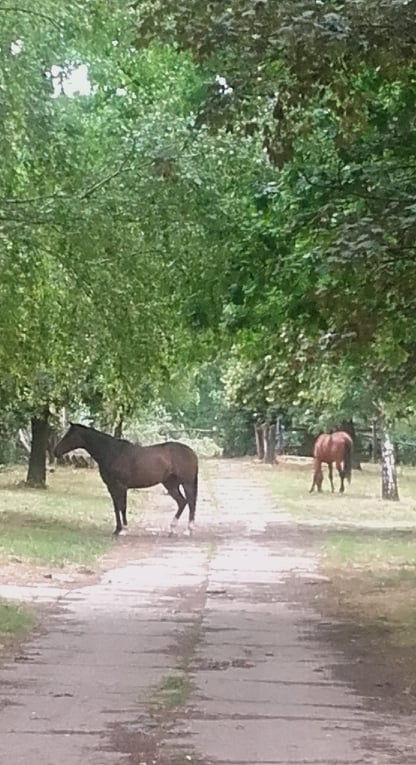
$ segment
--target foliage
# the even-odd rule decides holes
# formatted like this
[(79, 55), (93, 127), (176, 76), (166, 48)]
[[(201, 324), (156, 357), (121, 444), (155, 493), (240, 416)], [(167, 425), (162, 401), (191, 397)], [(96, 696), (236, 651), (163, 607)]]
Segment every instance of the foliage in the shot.
[[(18, 411), (22, 420), (37, 409), (84, 402), (93, 409), (132, 412), (138, 401), (153, 398), (159, 384), (166, 381), (182, 353), (186, 356), (190, 344), (175, 307), (183, 292), (170, 290), (182, 275), (189, 251), (202, 247), (203, 232), (195, 224), (195, 213), (184, 215), (200, 181), (195, 172), (205, 146), (188, 146), (188, 114), (200, 82), (188, 58), (157, 47), (137, 57), (126, 42), (131, 31), (130, 15), (122, 3), (110, 18), (107, 3), (96, 2), (59, 12), (46, 1), (34, 12), (18, 6), (8, 11), (0, 37), (3, 60), (3, 91), (13, 94), (4, 104), (3, 161), (0, 177), (1, 265), (3, 278), (0, 288), (0, 360), (3, 372), (0, 395)], [(52, 96), (54, 66), (63, 82), (81, 63), (88, 66), (90, 92), (82, 94)], [(183, 209), (184, 221), (177, 215)], [(32, 16), (39, 22), (35, 29)]]
[[(414, 300), (411, 286), (415, 277), (415, 136), (413, 126), (416, 91), (413, 46), (416, 20), (414, 0), (408, 3), (305, 2), (301, 1), (255, 3), (239, 0), (227, 5), (189, 0), (179, 9), (172, 3), (142, 3), (137, 7), (139, 47), (155, 37), (175, 42), (181, 49), (191, 50), (196, 60), (212, 72), (204, 103), (194, 123), (197, 130), (207, 123), (220, 136), (225, 125), (237, 146), (255, 134), (261, 139), (271, 161), (269, 168), (251, 168), (258, 189), (241, 187), (239, 192), (246, 195), (245, 217), (239, 219), (237, 209), (238, 243), (230, 242), (228, 299), (223, 312), (223, 328), (233, 336), (237, 355), (245, 369), (239, 396), (244, 405), (251, 398), (251, 407), (300, 406), (306, 398), (309, 404), (325, 410), (325, 416), (338, 409), (356, 410), (368, 406), (372, 398), (386, 402), (396, 414), (414, 397), (415, 364), (414, 345)], [(246, 393), (247, 370), (256, 396)], [(238, 279), (231, 281), (231, 266), (238, 263)], [(214, 72), (223, 74), (224, 80), (214, 82)]]
[[(58, 8), (44, 0), (32, 10), (21, 3), (0, 11), (4, 24), (0, 33), (2, 112), (4, 127), (0, 141), (4, 161), (0, 173), (0, 318), (1, 408), (17, 422), (45, 405), (81, 407), (110, 426), (119, 418), (134, 421), (149, 403), (165, 400), (165, 409), (152, 415), (189, 428), (219, 427), (228, 452), (232, 442), (251, 443), (253, 417), (299, 416), (318, 429), (345, 417), (371, 418), (381, 407), (388, 418), (406, 414), (415, 396), (416, 364), (413, 282), (416, 278), (416, 229), (414, 104), (416, 100), (414, 49), (416, 2), (310, 0), (234, 0), (229, 4), (192, 0), (125, 4), (100, 0)], [(80, 66), (88, 67), (89, 91), (68, 97), (70, 76)]]

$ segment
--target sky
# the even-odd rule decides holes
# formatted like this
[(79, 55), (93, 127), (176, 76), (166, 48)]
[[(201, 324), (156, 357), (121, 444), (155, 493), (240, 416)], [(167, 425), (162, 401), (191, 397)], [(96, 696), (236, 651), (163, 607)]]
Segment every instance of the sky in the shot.
[[(57, 65), (52, 66), (50, 74), (53, 83), (54, 91), (54, 97), (60, 96), (62, 92), (67, 96), (71, 97), (76, 94), (87, 95), (91, 94), (91, 85), (88, 76), (88, 67), (83, 64), (77, 67), (70, 73), (63, 77), (65, 69)], [(24, 43), (21, 38), (17, 38), (10, 44), (10, 49), (13, 56), (19, 56), (24, 47)]]
[(82, 95), (88, 95), (91, 91), (91, 85), (88, 78), (88, 69), (86, 65), (82, 64), (73, 71), (73, 72), (61, 79), (61, 76), (63, 71), (61, 67), (57, 66), (53, 66), (51, 71), (54, 89), (54, 97), (60, 96), (63, 89), (64, 94), (68, 96), (72, 96), (78, 93)]

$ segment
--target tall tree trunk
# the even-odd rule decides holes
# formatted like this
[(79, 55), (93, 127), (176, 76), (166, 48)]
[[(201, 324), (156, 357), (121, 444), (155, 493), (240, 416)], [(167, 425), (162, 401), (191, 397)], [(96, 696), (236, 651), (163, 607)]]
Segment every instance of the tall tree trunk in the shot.
[(284, 436), (284, 429), (283, 425), (282, 420), (281, 418), (278, 419), (277, 428), (277, 453), (280, 455), (284, 454), (285, 449)]
[(376, 463), (377, 461), (378, 440), (377, 439), (377, 420), (373, 420), (372, 425), (372, 463)]
[(68, 415), (67, 408), (63, 406), (60, 410), (59, 415), (59, 421), (62, 431), (65, 431), (68, 427)]
[[(341, 425), (340, 429), (345, 432), (349, 434), (353, 442), (353, 446), (355, 447), (356, 443), (356, 435), (354, 423), (352, 419), (348, 420), (344, 420)], [(360, 461), (356, 455), (356, 449), (354, 447), (353, 454), (352, 461), (352, 465), (353, 469), (362, 470)]]
[(270, 425), (266, 425), (267, 429), (265, 433), (265, 455), (264, 459), (265, 463), (270, 464), (274, 464), (276, 460), (276, 424), (272, 424)]
[(394, 448), (388, 434), (383, 427), (382, 444), (382, 498), (387, 500), (398, 501), (399, 497), (397, 481), (397, 476), (394, 452)]
[(264, 461), (265, 451), (264, 433), (262, 424), (258, 422), (254, 427), (255, 431), (256, 449), (257, 457), (260, 461)]
[(26, 481), (29, 486), (40, 488), (44, 488), (46, 484), (46, 458), (48, 435), (48, 423), (49, 411), (46, 409), (43, 415), (33, 417), (31, 420), (31, 450), (29, 460), (28, 472)]
[(120, 417), (114, 429), (114, 437), (120, 439), (122, 438), (123, 426), (124, 422), (123, 420), (123, 416), (120, 416)]
[(48, 424), (47, 433), (47, 451), (48, 463), (51, 467), (56, 465), (56, 459), (54, 451), (56, 446), (60, 439), (60, 438), (54, 427)]

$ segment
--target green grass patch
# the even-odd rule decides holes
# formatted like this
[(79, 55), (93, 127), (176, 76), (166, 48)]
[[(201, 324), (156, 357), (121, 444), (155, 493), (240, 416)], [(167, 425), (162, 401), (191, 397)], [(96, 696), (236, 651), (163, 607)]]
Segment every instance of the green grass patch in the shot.
[(398, 468), (400, 502), (388, 502), (381, 499), (380, 465), (364, 464), (361, 471), (353, 470), (351, 485), (346, 484), (345, 495), (338, 494), (339, 478), (334, 474), (336, 492), (331, 494), (325, 466), (324, 492), (309, 494), (312, 478), (312, 462), (293, 463), (281, 461), (277, 467), (271, 469), (262, 465), (253, 465), (252, 469), (268, 486), (275, 502), (276, 512), (288, 513), (300, 526), (313, 527), (313, 537), (321, 551), (321, 570), (330, 579), (317, 602), (324, 614), (367, 628), (378, 630), (388, 645), (394, 647), (416, 647), (416, 469), (406, 466)]
[(335, 493), (331, 493), (325, 466), (324, 469), (325, 478), (322, 493), (308, 494), (312, 481), (312, 462), (300, 465), (281, 463), (273, 469), (262, 465), (253, 466), (252, 470), (261, 475), (269, 487), (276, 503), (276, 509), (288, 512), (295, 519), (307, 523), (332, 525), (382, 527), (416, 526), (416, 469), (409, 467), (398, 468), (398, 477), (400, 502), (390, 502), (381, 500), (381, 481), (379, 465), (364, 464), (361, 471), (353, 470), (351, 485), (346, 484), (346, 490), (343, 496), (338, 493), (339, 479), (334, 473)]
[[(25, 561), (58, 566), (69, 564), (89, 564), (104, 553), (111, 545), (114, 519), (111, 499), (97, 472), (93, 470), (74, 470), (70, 468), (59, 469), (48, 476), (48, 487), (46, 491), (27, 488), (22, 483), (25, 474), (23, 469), (0, 472), (0, 560), (15, 557)], [(129, 496), (129, 506), (135, 505), (139, 499)]]
[(192, 688), (190, 678), (185, 674), (177, 674), (164, 677), (161, 682), (154, 690), (151, 700), (151, 706), (159, 711), (172, 711), (185, 705), (189, 697)]
[(411, 533), (405, 535), (401, 533), (397, 535), (388, 534), (383, 536), (370, 534), (363, 535), (344, 532), (345, 533), (329, 534), (324, 543), (325, 557), (328, 565), (338, 568), (369, 568), (373, 571), (384, 572), (392, 569), (398, 571), (405, 567), (406, 576), (412, 575), (412, 571), (416, 576), (416, 536)]
[(35, 611), (27, 606), (12, 604), (0, 598), (0, 640), (1, 642), (14, 636), (18, 636), (23, 634), (30, 630), (36, 622)]
[(382, 624), (388, 628), (388, 642), (395, 646), (416, 646), (416, 535), (411, 532), (389, 532), (382, 535), (349, 531), (326, 535), (323, 541), (323, 569), (330, 579), (333, 601), (336, 605), (335, 609), (348, 614), (362, 624)]

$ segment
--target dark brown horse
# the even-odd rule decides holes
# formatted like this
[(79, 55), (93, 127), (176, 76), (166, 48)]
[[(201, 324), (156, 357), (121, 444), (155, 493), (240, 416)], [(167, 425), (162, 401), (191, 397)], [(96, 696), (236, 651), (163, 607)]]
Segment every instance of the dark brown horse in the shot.
[(171, 531), (175, 527), (186, 505), (189, 505), (189, 532), (191, 534), (194, 522), (198, 487), (198, 458), (192, 449), (180, 442), (167, 442), (149, 446), (140, 446), (123, 439), (118, 439), (94, 429), (78, 424), (71, 424), (68, 431), (55, 448), (55, 456), (60, 457), (67, 452), (82, 447), (94, 458), (98, 465), (100, 474), (112, 498), (116, 520), (115, 535), (121, 534), (122, 524), (127, 527), (127, 490), (131, 488), (145, 488), (162, 483), (178, 505), (178, 509), (171, 524)]
[(335, 462), (340, 478), (340, 492), (344, 493), (344, 483), (345, 477), (350, 484), (351, 479), (352, 459), (352, 447), (353, 443), (351, 437), (346, 432), (338, 431), (331, 434), (322, 434), (316, 439), (313, 452), (314, 462), (314, 473), (312, 486), (309, 492), (313, 492), (316, 485), (318, 492), (322, 491), (323, 474), (322, 471), (322, 463), (327, 463), (332, 492), (334, 492), (333, 473), (332, 463)]

